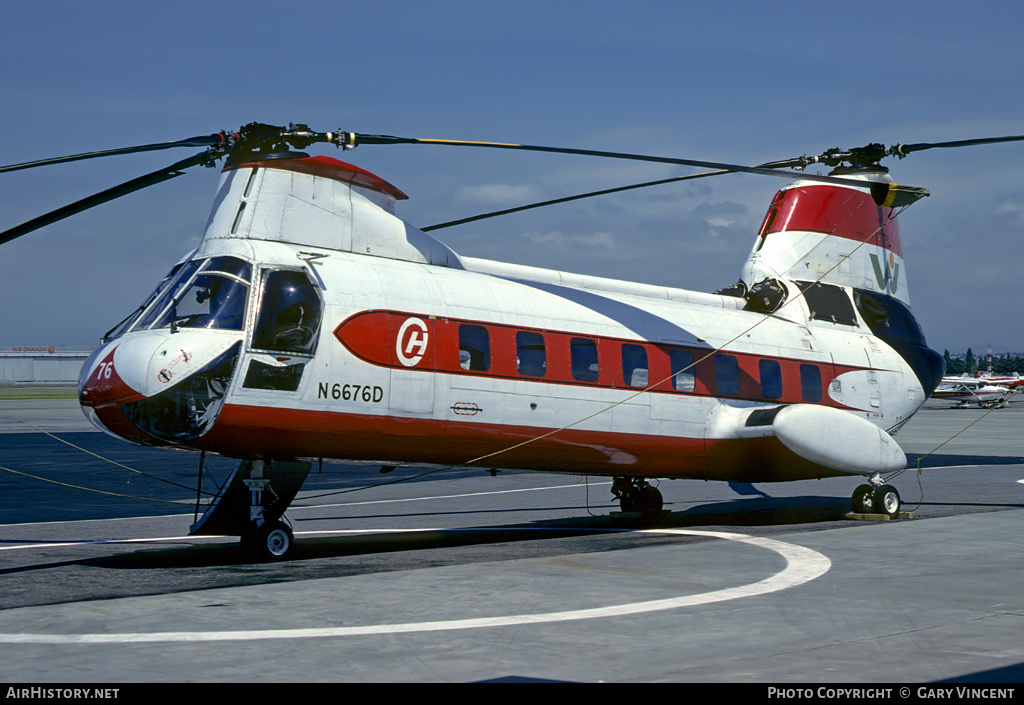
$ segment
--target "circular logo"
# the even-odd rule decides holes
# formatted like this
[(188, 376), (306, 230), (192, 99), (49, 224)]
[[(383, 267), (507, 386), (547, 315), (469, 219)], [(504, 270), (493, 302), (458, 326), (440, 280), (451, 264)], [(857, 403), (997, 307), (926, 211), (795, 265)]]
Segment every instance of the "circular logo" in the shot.
[(429, 339), (428, 328), (424, 321), (418, 318), (413, 317), (405, 320), (397, 334), (395, 351), (401, 364), (407, 367), (413, 367), (420, 363), (426, 353)]

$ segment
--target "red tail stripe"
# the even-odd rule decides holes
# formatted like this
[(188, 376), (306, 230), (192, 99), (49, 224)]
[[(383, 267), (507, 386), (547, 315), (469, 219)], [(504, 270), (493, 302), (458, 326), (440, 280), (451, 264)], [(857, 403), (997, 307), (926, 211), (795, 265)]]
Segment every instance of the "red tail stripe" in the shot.
[(826, 233), (831, 235), (878, 246), (890, 251), (899, 257), (903, 256), (898, 224), (895, 218), (890, 218), (892, 209), (877, 206), (869, 194), (847, 188), (828, 185), (814, 185), (791, 188), (779, 192), (769, 209), (764, 228), (766, 234), (788, 231), (806, 231)]

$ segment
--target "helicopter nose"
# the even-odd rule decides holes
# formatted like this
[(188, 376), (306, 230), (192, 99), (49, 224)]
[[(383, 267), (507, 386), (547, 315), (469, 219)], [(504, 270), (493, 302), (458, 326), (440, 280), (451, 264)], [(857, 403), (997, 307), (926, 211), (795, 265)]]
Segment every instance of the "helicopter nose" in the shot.
[(142, 400), (146, 396), (123, 379), (122, 372), (131, 366), (130, 359), (118, 354), (117, 343), (99, 348), (84, 364), (79, 379), (79, 401), (86, 416), (93, 425), (103, 431), (130, 441), (151, 444), (152, 440), (144, 435), (128, 421), (122, 411), (122, 405)]
[(79, 400), (88, 419), (100, 429), (129, 441), (146, 445), (177, 445), (189, 442), (206, 433), (219, 415), (241, 348), (240, 333), (230, 332), (198, 331), (149, 331), (124, 337), (99, 350), (86, 362), (80, 377)]
[(79, 400), (81, 405), (85, 407), (100, 408), (132, 402), (144, 398), (143, 394), (131, 386), (122, 378), (115, 360), (118, 347), (117, 344), (100, 348), (84, 364), (79, 381)]

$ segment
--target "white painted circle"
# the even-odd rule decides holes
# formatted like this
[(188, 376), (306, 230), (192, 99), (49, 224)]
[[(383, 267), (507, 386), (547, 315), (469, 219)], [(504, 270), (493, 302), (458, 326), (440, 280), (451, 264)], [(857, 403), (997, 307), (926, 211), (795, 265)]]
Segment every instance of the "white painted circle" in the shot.
[(713, 603), (767, 594), (804, 584), (826, 573), (832, 565), (827, 557), (816, 551), (790, 543), (736, 533), (674, 529), (655, 529), (641, 532), (718, 538), (753, 545), (776, 552), (787, 561), (786, 568), (766, 579), (747, 585), (722, 589), (700, 594), (595, 608), (544, 613), (439, 621), (307, 629), (245, 630), (232, 631), (77, 634), (0, 634), (0, 643), (17, 644), (103, 644), (217, 642), (222, 641), (347, 637), (454, 630), (550, 623), (631, 615)]
[(429, 331), (425, 322), (418, 318), (410, 317), (404, 321), (398, 332), (396, 339), (395, 351), (401, 364), (407, 367), (412, 367), (418, 365), (425, 355), (429, 341)]

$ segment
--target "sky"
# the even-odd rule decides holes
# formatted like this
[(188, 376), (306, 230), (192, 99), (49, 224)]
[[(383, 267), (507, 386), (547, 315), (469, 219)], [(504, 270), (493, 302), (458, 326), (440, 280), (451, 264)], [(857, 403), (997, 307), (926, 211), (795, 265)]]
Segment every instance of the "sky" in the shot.
[[(1018, 3), (872, 2), (614, 2), (572, 0), (308, 2), (1, 2), (4, 20), (0, 27), (0, 165), (233, 130), (249, 122), (309, 124), (314, 130), (521, 143), (752, 164), (877, 142), (893, 144), (1024, 134), (1023, 58), (1018, 43), (1024, 8)], [(710, 292), (735, 282), (769, 203), (784, 180), (764, 176), (733, 174), (546, 208), (436, 232), (459, 254)], [(1024, 143), (930, 151), (887, 162), (895, 181), (928, 188), (932, 195), (906, 210), (900, 220), (911, 305), (933, 349), (1024, 352), (1024, 326), (1017, 314), (1024, 299), (1024, 147)], [(212, 203), (219, 170), (197, 167), (184, 175), (0, 245), (0, 346), (90, 346), (141, 302), (176, 261), (199, 243)], [(345, 153), (329, 145), (309, 148), (373, 171), (411, 196), (397, 206), (399, 216), (419, 227), (534, 201), (689, 173), (691, 168), (570, 156), (417, 145), (363, 146)], [(191, 155), (193, 149), (106, 158), (0, 174), (0, 230)]]

